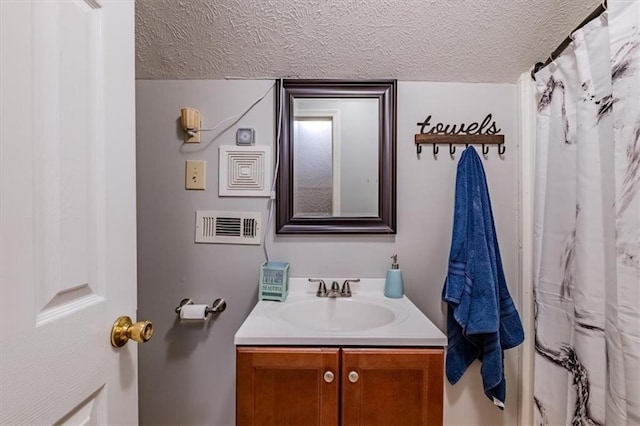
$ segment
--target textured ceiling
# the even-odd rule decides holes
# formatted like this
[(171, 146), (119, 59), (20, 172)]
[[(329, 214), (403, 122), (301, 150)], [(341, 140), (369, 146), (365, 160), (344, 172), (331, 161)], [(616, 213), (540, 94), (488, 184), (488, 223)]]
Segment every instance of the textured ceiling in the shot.
[(515, 82), (519, 74), (528, 70), (536, 62), (542, 60), (599, 4), (599, 0), (233, 0), (136, 0), (136, 78), (141, 79), (221, 79), (229, 77), (256, 78), (271, 78), (275, 77), (356, 79), (395, 78), (403, 80), (466, 82)]

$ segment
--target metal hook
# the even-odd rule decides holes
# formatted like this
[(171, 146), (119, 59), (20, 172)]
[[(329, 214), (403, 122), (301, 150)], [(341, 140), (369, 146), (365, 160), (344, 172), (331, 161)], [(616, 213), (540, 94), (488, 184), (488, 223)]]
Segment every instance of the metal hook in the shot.
[(488, 155), (489, 151), (489, 147), (486, 147), (485, 144), (482, 144), (482, 153), (484, 156)]
[(609, 21), (608, 14), (608, 9), (607, 0), (603, 0), (601, 5), (603, 10), (604, 11), (600, 14), (600, 18), (606, 26), (607, 23), (608, 25), (608, 19)]
[(455, 149), (456, 149), (454, 145), (453, 144), (449, 144), (449, 150), (450, 156), (453, 156), (455, 153)]
[(539, 70), (543, 68), (545, 64), (542, 62), (537, 62), (531, 71), (531, 76), (532, 80), (536, 81), (535, 75)]
[(503, 145), (505, 144), (499, 144), (498, 149), (498, 153), (501, 157), (502, 156), (504, 155), (506, 150), (506, 146)]
[(417, 155), (420, 155), (422, 152), (422, 145), (420, 144), (416, 144), (416, 151)]
[(552, 52), (549, 57), (549, 62), (550, 68), (549, 68), (552, 73), (554, 73), (558, 68), (558, 66), (556, 62), (556, 57), (555, 59)]
[(434, 143), (433, 146), (433, 153), (434, 157), (437, 156), (438, 152), (439, 152), (439, 148), (437, 144)]

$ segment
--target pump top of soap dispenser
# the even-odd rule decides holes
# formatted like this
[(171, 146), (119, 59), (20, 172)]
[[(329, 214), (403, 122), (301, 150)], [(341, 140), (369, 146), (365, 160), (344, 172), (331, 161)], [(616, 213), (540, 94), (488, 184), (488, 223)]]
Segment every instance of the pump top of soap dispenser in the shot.
[(397, 254), (395, 254), (390, 257), (394, 260), (393, 261), (392, 264), (391, 269), (399, 269), (399, 265), (397, 261)]

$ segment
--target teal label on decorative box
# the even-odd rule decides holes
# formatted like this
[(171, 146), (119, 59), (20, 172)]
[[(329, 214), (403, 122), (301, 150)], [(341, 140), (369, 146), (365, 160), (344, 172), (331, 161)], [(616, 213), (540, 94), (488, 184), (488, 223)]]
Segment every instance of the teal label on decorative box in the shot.
[(259, 300), (267, 300), (284, 301), (288, 294), (288, 276), (289, 264), (286, 262), (264, 262), (261, 266), (260, 271), (259, 294)]

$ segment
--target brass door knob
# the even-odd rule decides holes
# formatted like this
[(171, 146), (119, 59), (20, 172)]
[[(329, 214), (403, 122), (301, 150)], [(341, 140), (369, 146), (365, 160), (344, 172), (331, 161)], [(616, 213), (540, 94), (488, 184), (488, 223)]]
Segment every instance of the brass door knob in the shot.
[(153, 324), (149, 321), (142, 321), (133, 323), (130, 317), (126, 316), (122, 316), (117, 319), (112, 328), (111, 333), (111, 344), (115, 349), (123, 346), (131, 339), (139, 343), (144, 343), (151, 339), (153, 332)]

